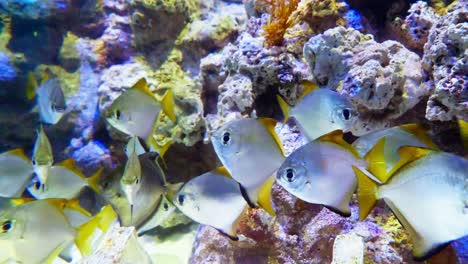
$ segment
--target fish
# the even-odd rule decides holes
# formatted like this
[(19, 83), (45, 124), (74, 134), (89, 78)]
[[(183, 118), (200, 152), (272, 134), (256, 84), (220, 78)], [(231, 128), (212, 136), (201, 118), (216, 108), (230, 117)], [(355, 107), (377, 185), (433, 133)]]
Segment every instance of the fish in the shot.
[(173, 201), (174, 205), (184, 214), (196, 222), (213, 227), (233, 240), (238, 240), (236, 229), (239, 220), (249, 206), (241, 193), (240, 185), (230, 177), (226, 169), (222, 168), (218, 168), (194, 178), (185, 183), (175, 195)]
[(33, 174), (33, 168), (30, 160), (25, 154), (23, 150), (18, 148), (18, 149), (11, 150), (0, 154), (0, 197), (19, 197), (24, 191)]
[(135, 205), (136, 196), (140, 189), (142, 181), (141, 178), (142, 177), (141, 166), (138, 156), (134, 150), (130, 155), (125, 167), (123, 176), (120, 181), (121, 187), (130, 205), (130, 211), (131, 217), (133, 214), (133, 209)]
[(176, 210), (175, 206), (169, 198), (168, 199), (166, 195), (163, 195), (160, 203), (158, 207), (155, 211), (152, 216), (147, 219), (142, 225), (142, 226), (138, 228), (138, 235), (142, 235), (142, 234), (155, 228), (159, 226), (169, 219)]
[(234, 180), (239, 182), (246, 197), (250, 204), (254, 206), (263, 204), (263, 208), (269, 207), (270, 201), (268, 196), (259, 196), (261, 187), (263, 188), (269, 179), (274, 179), (274, 174), (281, 165), (285, 159), (283, 147), (274, 129), (276, 124), (275, 120), (268, 118), (261, 118), (257, 119), (247, 118), (245, 119), (234, 120), (225, 124), (218, 129), (211, 135), (211, 139), (214, 149), (222, 163)]
[(57, 257), (61, 250), (73, 242), (77, 231), (71, 227), (64, 214), (52, 204), (45, 200), (36, 200), (38, 201), (29, 202), (13, 208), (0, 212), (0, 249), (0, 262), (11, 260), (22, 263), (47, 263)]
[(68, 199), (74, 199), (86, 185), (94, 191), (99, 194), (100, 190), (98, 186), (99, 179), (102, 172), (102, 168), (98, 170), (90, 177), (86, 177), (76, 166), (74, 159), (70, 158), (59, 163), (51, 167), (48, 174), (48, 179), (46, 185), (41, 185), (40, 179), (39, 177), (33, 178), (27, 189), (30, 194), (37, 199), (57, 198)]
[[(360, 220), (365, 219), (379, 199), (383, 199), (390, 208), (402, 225), (409, 233), (413, 243), (412, 255), (417, 260), (425, 260), (453, 241), (468, 235), (468, 160), (454, 154), (430, 149), (411, 146), (404, 146), (399, 148), (398, 152), (400, 159), (391, 171), (387, 173), (382, 169), (369, 168), (370, 175), (353, 166), (358, 180), (358, 198), (360, 210)], [(367, 160), (375, 166), (385, 167), (382, 152), (382, 146), (386, 144), (383, 137), (366, 156)]]
[(332, 211), (348, 218), (351, 214), (349, 205), (352, 195), (356, 189), (357, 183), (352, 166), (354, 166), (365, 169), (367, 164), (350, 145), (343, 140), (341, 131), (338, 130), (308, 143), (299, 148), (289, 155), (279, 169), (276, 175), (276, 182), (290, 193), (300, 199), (309, 203), (318, 204), (325, 206)]
[(132, 136), (128, 142), (125, 148), (125, 152), (127, 156), (129, 159), (133, 151), (134, 152), (138, 155), (141, 155), (149, 151), (146, 146), (143, 145), (140, 140), (137, 136)]
[(94, 250), (96, 250), (107, 232), (108, 232), (110, 228), (118, 222), (118, 217), (111, 205), (107, 205), (102, 207), (99, 213), (98, 213), (90, 220), (77, 228), (77, 234), (74, 241), (82, 256), (88, 256), (92, 254)]
[(364, 135), (355, 140), (352, 145), (362, 158), (363, 158), (375, 145), (381, 138), (385, 138), (384, 155), (386, 163), (386, 171), (390, 171), (398, 161), (399, 157), (397, 152), (400, 147), (405, 145), (410, 146), (422, 147), (434, 149), (438, 149), (436, 145), (431, 140), (422, 126), (418, 124), (407, 124), (400, 126), (381, 130)]
[(108, 124), (123, 133), (132, 136), (137, 136), (148, 141), (148, 144), (159, 150), (159, 153), (163, 154), (164, 148), (156, 144), (150, 136), (154, 125), (161, 110), (174, 122), (176, 121), (174, 110), (174, 102), (172, 92), (172, 90), (168, 90), (160, 99), (156, 98), (154, 94), (149, 90), (146, 80), (142, 78), (131, 88), (127, 90), (114, 100), (110, 106), (105, 117)]
[(350, 131), (357, 120), (359, 116), (357, 109), (351, 103), (349, 99), (332, 90), (319, 88), (314, 84), (306, 82), (305, 90), (301, 97), (296, 105), (292, 107), (287, 104), (281, 96), (277, 96), (279, 104), (285, 118), (284, 123), (291, 117), (294, 117), (299, 127), (308, 140), (310, 141), (336, 130), (341, 130), (345, 133)]
[(92, 216), (90, 212), (81, 206), (79, 200), (75, 198), (70, 200), (57, 198), (51, 198), (46, 200), (57, 207), (66, 217), (68, 221), (73, 228), (77, 228), (90, 220)]
[(50, 78), (49, 74), (46, 70), (43, 77), (40, 85), (38, 85), (32, 73), (29, 73), (27, 79), (27, 97), (30, 99), (34, 98), (35, 95), (37, 99), (37, 109), (39, 113), (42, 123), (55, 125), (60, 121), (64, 114), (66, 109), (66, 105), (65, 96), (59, 82), (56, 78)]
[(148, 219), (159, 205), (163, 195), (166, 191), (165, 173), (155, 160), (158, 156), (158, 154), (153, 152), (149, 152), (142, 155), (138, 156), (139, 162), (141, 166), (141, 182), (139, 183), (140, 187), (136, 193), (135, 197), (133, 210), (131, 210), (131, 206), (121, 186), (121, 179), (123, 175), (123, 169), (121, 168), (116, 169), (107, 179), (104, 179), (101, 185), (101, 194), (113, 207), (119, 216), (122, 226), (134, 226), (138, 228), (140, 226)]
[(47, 181), (50, 170), (54, 162), (54, 159), (51, 144), (42, 126), (41, 126), (37, 133), (37, 137), (34, 146), (32, 159), (33, 169), (39, 180), (41, 188), (45, 188), (45, 185)]
[(15, 198), (1, 197), (0, 195), (0, 212), (3, 211), (13, 208), (26, 203), (28, 202), (35, 201), (35, 199), (31, 198)]

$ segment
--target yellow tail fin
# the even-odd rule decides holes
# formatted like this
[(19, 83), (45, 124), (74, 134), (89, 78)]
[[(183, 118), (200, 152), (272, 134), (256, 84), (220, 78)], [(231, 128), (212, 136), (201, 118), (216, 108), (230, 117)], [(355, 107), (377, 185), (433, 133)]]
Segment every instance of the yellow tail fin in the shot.
[(370, 151), (366, 154), (365, 159), (369, 162), (367, 169), (370, 173), (376, 177), (381, 183), (386, 183), (388, 180), (391, 174), (387, 172), (386, 166), (386, 162), (384, 156), (385, 141), (385, 137), (378, 141)]
[(283, 114), (284, 118), (283, 123), (286, 123), (288, 121), (289, 117), (289, 111), (291, 107), (290, 106), (280, 95), (277, 95), (277, 100)]
[(275, 176), (271, 176), (260, 188), (258, 192), (258, 200), (257, 202), (259, 205), (261, 207), (269, 213), (270, 215), (275, 216), (275, 212), (271, 201), (272, 201), (271, 190), (273, 185), (275, 181)]
[(75, 242), (80, 251), (83, 255), (88, 256), (93, 252), (93, 243), (97, 239), (96, 235), (101, 235), (95, 232), (99, 229), (105, 234), (113, 223), (117, 220), (117, 215), (111, 206), (112, 205), (107, 205), (102, 208), (100, 212), (94, 216), (91, 220), (82, 225), (77, 229), (78, 231), (75, 240)]
[(164, 157), (165, 154), (172, 144), (172, 141), (170, 140), (168, 141), (163, 145), (158, 144), (158, 143), (155, 138), (154, 135), (150, 135), (145, 142), (151, 148), (158, 153), (160, 157)]
[(161, 102), (163, 112), (169, 117), (172, 122), (176, 122), (176, 118), (174, 110), (175, 107), (173, 95), (173, 91), (171, 90), (167, 90)]
[(422, 142), (430, 148), (434, 149), (438, 149), (438, 148), (429, 137), (428, 138), (427, 131), (419, 124), (404, 124), (406, 125), (401, 125), (400, 128), (412, 134)]
[(98, 194), (100, 193), (99, 184), (100, 177), (103, 171), (103, 168), (99, 168), (92, 176), (87, 178), (88, 184), (89, 187)]
[(375, 205), (378, 199), (377, 193), (378, 187), (376, 183), (372, 180), (358, 168), (354, 166), (352, 166), (353, 169), (357, 178), (358, 184), (358, 197), (360, 212), (360, 220), (363, 221), (368, 215)]
[(153, 98), (154, 98), (154, 95), (150, 90), (147, 84), (147, 82), (145, 78), (142, 78), (136, 82), (132, 88), (135, 89), (136, 89), (144, 93)]
[(400, 157), (399, 161), (393, 167), (388, 174), (392, 175), (399, 169), (407, 164), (424, 156), (434, 151), (433, 149), (424, 148), (412, 146), (403, 146), (398, 149), (398, 153)]

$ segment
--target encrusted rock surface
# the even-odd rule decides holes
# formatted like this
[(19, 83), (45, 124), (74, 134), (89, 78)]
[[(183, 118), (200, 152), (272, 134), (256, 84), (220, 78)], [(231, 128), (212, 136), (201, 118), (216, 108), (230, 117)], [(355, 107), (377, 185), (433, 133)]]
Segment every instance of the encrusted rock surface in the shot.
[(392, 121), (414, 107), (430, 91), (422, 85), (423, 75), (420, 57), (407, 49), (401, 44), (394, 41), (376, 42), (371, 35), (365, 35), (353, 29), (337, 27), (311, 38), (304, 47), (304, 57), (309, 64), (314, 81), (322, 87), (335, 90), (348, 97), (356, 106), (360, 114), (360, 119), (351, 131), (354, 135), (358, 136), (376, 129), (390, 126)]
[(430, 31), (428, 41), (424, 47), (423, 67), (428, 77), (428, 81), (429, 85), (433, 86), (433, 91), (428, 103), (426, 114), (426, 119), (433, 120), (447, 121), (456, 118), (468, 121), (468, 14), (468, 3), (465, 1), (460, 1), (460, 3), (438, 21)]

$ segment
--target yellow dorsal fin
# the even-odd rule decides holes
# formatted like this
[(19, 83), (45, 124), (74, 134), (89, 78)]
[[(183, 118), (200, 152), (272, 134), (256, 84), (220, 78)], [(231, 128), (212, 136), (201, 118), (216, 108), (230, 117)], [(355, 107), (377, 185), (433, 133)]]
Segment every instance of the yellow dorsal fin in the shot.
[(303, 83), (302, 84), (304, 89), (301, 95), (300, 96), (298, 101), (302, 100), (303, 98), (315, 90), (319, 89), (317, 84), (310, 81), (305, 80), (301, 82)]
[(8, 151), (8, 153), (14, 155), (18, 156), (23, 159), (27, 161), (29, 161), (29, 159), (27, 155), (25, 153), (23, 149), (19, 148), (15, 149)]
[(171, 88), (170, 90), (167, 90), (162, 99), (161, 102), (163, 112), (169, 117), (172, 122), (176, 122), (176, 118), (174, 110), (175, 109), (175, 105), (173, 96), (173, 92)]
[(385, 137), (379, 140), (374, 146), (365, 156), (365, 160), (368, 160), (368, 165), (367, 170), (374, 176), (382, 183), (386, 183), (391, 175), (392, 174), (388, 173), (387, 174), (386, 163), (384, 156), (385, 141)]
[(99, 184), (100, 177), (103, 171), (103, 168), (99, 168), (93, 175), (87, 178), (88, 186), (94, 191), (99, 194), (100, 193)]
[(28, 100), (32, 100), (35, 96), (36, 94), (36, 90), (38, 86), (38, 84), (32, 72), (28, 72), (27, 77), (25, 89), (26, 97)]
[(360, 220), (363, 221), (374, 207), (378, 199), (377, 194), (378, 187), (376, 183), (366, 176), (361, 170), (354, 166), (352, 167), (357, 178), (358, 184), (358, 198), (359, 206)]
[(275, 131), (275, 128), (277, 121), (273, 119), (269, 118), (259, 118), (258, 121), (265, 127), (268, 132), (273, 138), (280, 150), (283, 156), (285, 156), (285, 152), (282, 143), (277, 134)]
[(66, 205), (67, 201), (66, 199), (56, 198), (51, 198), (47, 199), (47, 202), (52, 205), (58, 209), (62, 212)]
[(92, 214), (82, 207), (81, 207), (80, 203), (78, 199), (75, 198), (68, 201), (67, 202), (66, 207), (74, 210), (81, 213), (82, 214), (88, 217), (91, 217), (92, 215)]
[(284, 118), (283, 123), (286, 123), (288, 121), (289, 117), (289, 111), (291, 107), (280, 95), (277, 95), (277, 100), (283, 114)]
[(438, 149), (438, 148), (429, 137), (428, 138), (427, 131), (419, 124), (404, 124), (406, 125), (401, 125), (400, 128), (409, 133), (410, 133), (420, 140), (423, 143), (427, 146), (432, 149)]
[(212, 171), (215, 174), (223, 176), (230, 178), (232, 178), (232, 177), (228, 171), (224, 166), (221, 166), (217, 168)]
[(57, 165), (62, 166), (66, 168), (74, 173), (83, 179), (86, 179), (86, 176), (76, 167), (76, 163), (74, 159), (73, 158), (69, 158), (57, 164)]
[(51, 77), (52, 73), (49, 68), (46, 68), (43, 73), (41, 80), (40, 84), (41, 83), (42, 84), (49, 80)]
[(75, 239), (75, 243), (83, 255), (87, 256), (92, 253), (92, 244), (94, 237), (95, 230), (98, 228), (104, 233), (106, 233), (110, 227), (117, 219), (117, 215), (111, 206), (112, 205), (105, 205), (101, 210), (98, 214), (97, 214), (90, 220), (84, 224), (77, 228), (78, 232)]
[(36, 200), (33, 198), (11, 198), (11, 200), (10, 200), (12, 204), (12, 205), (17, 206), (30, 202)]
[(147, 84), (147, 82), (145, 78), (142, 78), (136, 82), (132, 88), (140, 91), (147, 95), (152, 97), (153, 99), (154, 97), (154, 95), (149, 88)]
[(326, 142), (330, 142), (335, 144), (343, 148), (352, 153), (357, 157), (360, 157), (358, 152), (355, 150), (353, 146), (346, 142), (343, 138), (343, 132), (340, 130), (335, 130), (318, 138), (317, 140), (319, 141)]
[(263, 185), (259, 188), (258, 193), (258, 199), (257, 203), (272, 216), (275, 216), (275, 212), (272, 205), (272, 201), (271, 190), (273, 185), (275, 181), (275, 176), (270, 176)]
[(420, 158), (434, 151), (434, 150), (431, 149), (412, 146), (403, 146), (398, 149), (398, 153), (400, 158), (398, 162), (393, 166), (388, 174), (389, 176), (393, 175), (396, 171), (407, 164)]
[(463, 120), (458, 120), (458, 121), (460, 132), (461, 139), (464, 147), (465, 151), (468, 151), (468, 122), (467, 122)]

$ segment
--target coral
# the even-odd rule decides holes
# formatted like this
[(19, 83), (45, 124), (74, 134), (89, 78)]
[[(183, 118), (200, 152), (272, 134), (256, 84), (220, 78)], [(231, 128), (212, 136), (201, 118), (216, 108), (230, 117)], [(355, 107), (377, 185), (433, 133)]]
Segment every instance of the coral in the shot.
[(174, 41), (189, 21), (198, 14), (198, 10), (197, 1), (193, 0), (131, 0), (130, 5), (132, 14), (130, 23), (134, 34), (134, 41), (136, 46), (140, 49), (145, 49), (158, 42), (163, 41)]
[(408, 15), (403, 19), (397, 17), (391, 24), (390, 28), (396, 36), (397, 35), (408, 48), (415, 50), (422, 53), (424, 46), (428, 39), (429, 32), (433, 25), (437, 22), (440, 17), (434, 11), (426, 2), (419, 1), (411, 5), (408, 11)]
[(66, 69), (71, 72), (76, 70), (79, 66), (80, 62), (80, 57), (76, 46), (78, 38), (78, 37), (70, 32), (65, 36), (65, 37), (59, 52), (59, 60), (61, 65)]
[(264, 35), (266, 44), (270, 46), (279, 46), (283, 43), (284, 35), (287, 29), (293, 25), (293, 20), (289, 19), (291, 15), (296, 9), (300, 1), (298, 0), (268, 0), (264, 1), (269, 5), (269, 9), (270, 17), (268, 23), (263, 27), (264, 31)]
[(346, 20), (344, 18), (345, 14), (348, 10), (347, 4), (340, 0), (308, 0), (300, 2), (301, 3), (295, 12), (291, 15), (291, 19), (295, 21), (305, 21), (315, 33), (321, 33), (326, 30), (333, 27), (340, 25), (344, 26), (346, 24)]
[[(270, 106), (263, 108), (258, 107), (258, 100), (276, 100), (273, 95), (278, 92), (285, 96), (286, 100), (297, 97), (302, 88), (299, 83), (303, 80), (307, 80), (309, 76), (307, 67), (295, 54), (290, 52), (284, 47), (264, 48), (263, 43), (263, 38), (244, 31), (234, 44), (228, 44), (218, 55), (210, 55), (202, 59), (200, 76), (204, 87), (204, 95), (205, 105), (209, 105), (210, 100), (218, 99), (217, 108), (205, 108), (205, 114), (208, 114), (207, 118), (209, 131), (227, 120), (215, 120), (226, 117), (229, 119), (243, 115), (248, 116), (273, 116), (275, 109)], [(259, 24), (260, 19), (252, 18), (250, 27), (260, 28)], [(251, 91), (240, 92), (239, 87), (251, 89)], [(232, 84), (233, 78), (242, 81), (236, 85)], [(239, 94), (245, 93), (246, 98), (241, 98)]]
[(311, 38), (304, 47), (304, 56), (309, 64), (314, 80), (322, 87), (335, 90), (347, 96), (356, 106), (361, 115), (359, 121), (351, 131), (355, 135), (361, 135), (373, 130), (390, 126), (394, 120), (416, 105), (430, 91), (422, 85), (422, 70), (421, 61), (418, 55), (408, 50), (398, 42), (392, 41), (386, 41), (382, 43), (375, 42), (371, 35), (364, 35), (353, 29), (346, 29), (342, 27), (337, 27)]
[[(448, 11), (452, 9), (452, 11), (457, 4), (458, 4), (459, 0), (431, 0), (429, 1), (431, 5), (436, 11), (439, 15), (445, 15)], [(462, 2), (464, 1), (459, 1)]]
[(433, 91), (427, 105), (426, 114), (426, 118), (430, 120), (437, 120), (446, 121), (456, 118), (468, 120), (468, 70), (467, 66), (468, 56), (468, 24), (467, 20), (468, 12), (468, 3), (461, 1), (455, 8), (437, 22), (430, 31), (428, 41), (424, 48), (423, 62), (423, 67), (428, 76), (428, 86), (433, 86)]
[(63, 18), (69, 12), (72, 7), (72, 1), (66, 0), (47, 0), (39, 1), (35, 0), (31, 1), (15, 0), (5, 0), (0, 2), (0, 7), (8, 12), (8, 13), (21, 18), (35, 20), (40, 19)]
[(218, 49), (223, 47), (236, 36), (241, 27), (245, 19), (242, 13), (240, 12), (231, 14), (225, 11), (220, 11), (220, 13), (212, 15), (205, 19), (196, 20), (186, 26), (184, 30), (180, 35), (176, 42), (177, 45), (186, 48), (201, 50), (204, 50), (204, 54), (205, 54), (214, 49)]

